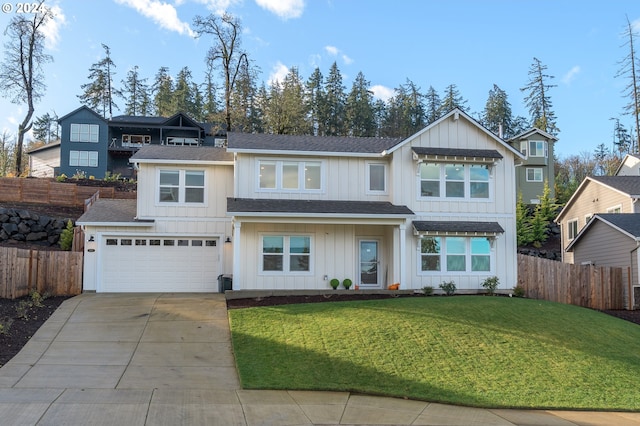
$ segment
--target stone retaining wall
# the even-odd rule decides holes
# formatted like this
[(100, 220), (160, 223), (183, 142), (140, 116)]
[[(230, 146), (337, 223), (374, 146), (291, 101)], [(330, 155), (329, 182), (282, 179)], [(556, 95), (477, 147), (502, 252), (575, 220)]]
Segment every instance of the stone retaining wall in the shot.
[(21, 242), (29, 242), (49, 246), (57, 245), (59, 241), (62, 231), (66, 228), (67, 220), (57, 219), (23, 210), (3, 208), (0, 207), (0, 241), (13, 240)]

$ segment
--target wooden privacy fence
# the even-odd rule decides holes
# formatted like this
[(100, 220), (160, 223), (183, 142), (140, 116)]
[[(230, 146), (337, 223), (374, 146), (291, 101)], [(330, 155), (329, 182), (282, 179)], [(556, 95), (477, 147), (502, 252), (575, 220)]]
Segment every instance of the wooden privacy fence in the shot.
[(82, 186), (71, 183), (61, 183), (47, 179), (29, 178), (0, 178), (0, 202), (14, 202), (48, 204), (63, 206), (78, 207), (83, 207), (86, 199), (90, 198), (94, 193), (99, 192), (101, 198), (136, 198), (136, 192), (118, 192), (112, 187)]
[(82, 290), (83, 252), (45, 251), (0, 247), (0, 298), (13, 299), (28, 295), (33, 289), (42, 294), (47, 293), (53, 296), (68, 295), (79, 295)]
[(621, 268), (612, 267), (569, 264), (551, 260), (518, 254), (518, 285), (524, 289), (526, 297), (576, 305), (596, 309), (625, 309), (624, 298), (624, 288)]

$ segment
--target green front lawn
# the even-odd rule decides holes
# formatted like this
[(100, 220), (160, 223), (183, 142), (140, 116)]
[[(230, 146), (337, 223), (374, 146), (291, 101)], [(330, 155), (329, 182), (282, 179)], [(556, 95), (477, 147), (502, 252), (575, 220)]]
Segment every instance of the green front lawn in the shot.
[(325, 390), (349, 391), (471, 406), (624, 410), (640, 410), (640, 326), (588, 309), (543, 301), (502, 297), (457, 296), (453, 297), (415, 297), (370, 301), (318, 303), (229, 310), (234, 349), (243, 388), (253, 389)]

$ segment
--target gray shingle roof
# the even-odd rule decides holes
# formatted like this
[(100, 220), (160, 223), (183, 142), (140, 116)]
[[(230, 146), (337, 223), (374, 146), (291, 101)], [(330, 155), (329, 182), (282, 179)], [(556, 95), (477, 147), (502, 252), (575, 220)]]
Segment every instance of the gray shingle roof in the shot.
[(504, 158), (497, 150), (483, 149), (471, 149), (449, 148), (423, 147), (412, 147), (412, 149), (416, 154), (421, 155), (455, 156), (460, 157), (472, 157), (495, 158)]
[(406, 206), (395, 205), (388, 202), (352, 201), (322, 200), (298, 200), (276, 199), (253, 199), (227, 198), (227, 213), (275, 213), (298, 214), (328, 214), (369, 215), (373, 216), (380, 215), (413, 215), (414, 213)]
[[(80, 224), (99, 223), (127, 223), (136, 222), (135, 218), (137, 209), (135, 199), (99, 199), (92, 205), (90, 209), (83, 214), (76, 222)], [(142, 225), (149, 222), (141, 222)]]
[(413, 221), (413, 226), (416, 231), (421, 232), (444, 232), (477, 233), (504, 233), (504, 229), (496, 222), (462, 221)]
[(595, 176), (590, 179), (611, 187), (629, 195), (640, 195), (640, 176)]
[(291, 135), (255, 134), (228, 132), (227, 137), (229, 150), (287, 151), (329, 152), (344, 153), (354, 153), (377, 154), (389, 149), (401, 142), (402, 138), (347, 137), (334, 136), (330, 137), (306, 135), (301, 136)]
[(611, 213), (603, 213), (595, 215), (637, 238), (640, 237), (640, 213), (617, 213), (619, 214)]
[(131, 158), (132, 161), (139, 160), (167, 160), (211, 162), (222, 161), (226, 162), (233, 161), (233, 153), (229, 152), (224, 148), (214, 147), (204, 147), (174, 146), (152, 145), (147, 145), (139, 149)]
[(122, 115), (112, 117), (109, 121), (110, 124), (147, 124), (159, 125), (164, 123), (167, 119), (167, 117), (153, 116), (142, 116)]

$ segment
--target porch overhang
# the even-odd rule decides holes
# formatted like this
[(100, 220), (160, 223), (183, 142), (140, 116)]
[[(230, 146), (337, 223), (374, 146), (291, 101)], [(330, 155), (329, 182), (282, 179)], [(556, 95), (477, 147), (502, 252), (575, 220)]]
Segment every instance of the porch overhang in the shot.
[(452, 236), (481, 237), (494, 238), (505, 232), (498, 222), (459, 221), (412, 221), (415, 236)]
[(394, 225), (403, 223), (414, 214), (409, 208), (386, 202), (327, 200), (246, 199), (242, 198), (227, 198), (227, 215), (233, 216), (237, 220), (248, 222), (331, 223), (358, 223)]
[(449, 162), (492, 165), (497, 164), (503, 157), (497, 150), (483, 149), (470, 149), (448, 148), (424, 147), (412, 147), (413, 160), (417, 162)]

